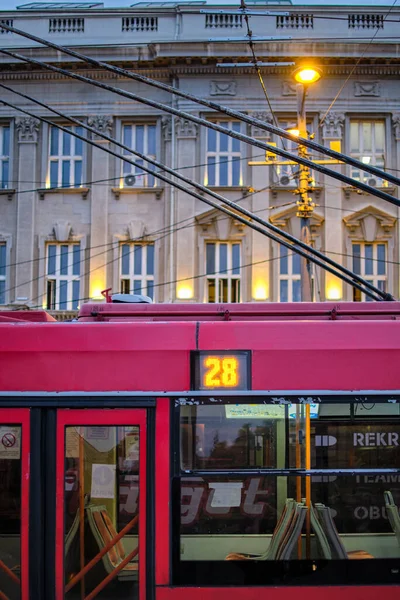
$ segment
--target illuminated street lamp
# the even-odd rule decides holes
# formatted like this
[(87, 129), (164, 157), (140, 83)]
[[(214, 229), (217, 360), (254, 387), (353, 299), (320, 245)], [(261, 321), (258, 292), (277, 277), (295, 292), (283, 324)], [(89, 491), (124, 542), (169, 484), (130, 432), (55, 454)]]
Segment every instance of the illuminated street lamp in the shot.
[(308, 85), (317, 82), (322, 76), (322, 70), (317, 67), (306, 66), (297, 68), (293, 73), (293, 76), (296, 82), (304, 85)]

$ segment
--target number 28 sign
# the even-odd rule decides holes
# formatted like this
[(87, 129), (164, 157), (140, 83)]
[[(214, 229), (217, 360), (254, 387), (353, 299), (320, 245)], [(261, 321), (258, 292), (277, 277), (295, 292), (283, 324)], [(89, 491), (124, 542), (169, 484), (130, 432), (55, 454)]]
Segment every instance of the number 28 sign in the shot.
[(250, 351), (225, 351), (215, 352), (199, 351), (192, 354), (192, 389), (199, 390), (243, 390), (250, 389)]

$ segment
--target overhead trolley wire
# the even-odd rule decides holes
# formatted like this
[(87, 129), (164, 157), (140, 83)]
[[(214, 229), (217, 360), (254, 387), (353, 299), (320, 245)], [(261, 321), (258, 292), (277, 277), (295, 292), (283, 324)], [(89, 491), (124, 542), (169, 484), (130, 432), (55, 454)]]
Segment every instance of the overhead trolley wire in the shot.
[[(244, 224), (303, 256), (328, 271), (375, 299), (394, 299), (391, 295), (383, 292), (369, 282), (325, 256), (314, 248), (308, 246), (296, 238), (258, 217), (252, 213), (201, 185), (185, 177), (159, 162), (136, 151), (128, 148), (131, 153), (143, 158), (149, 163), (159, 167), (163, 171), (171, 173), (178, 179), (216, 198), (233, 209), (235, 212), (231, 211), (174, 181), (155, 171), (126, 158), (110, 149), (102, 146), (105, 152), (122, 159), (183, 191), (205, 203), (236, 219)], [(41, 121), (54, 126), (63, 131), (96, 147), (99, 147), (95, 142), (58, 124), (53, 123), (44, 117), (36, 115), (11, 103), (1, 100), (2, 103)], [(84, 128), (97, 134), (120, 147), (125, 148), (123, 144), (87, 125), (54, 109), (47, 107), (50, 111), (78, 124)], [(277, 233), (280, 237), (261, 228), (244, 217), (240, 216), (237, 212), (241, 213), (247, 217), (261, 224), (268, 229)], [(41, 102), (31, 98), (21, 92), (14, 92), (42, 106)], [(7, 86), (0, 84), (4, 89), (12, 90)], [(285, 241), (281, 238), (291, 241)]]
[[(391, 182), (400, 185), (400, 179), (374, 166), (365, 164), (358, 160), (327, 148), (311, 140), (295, 136), (284, 130), (238, 111), (198, 97), (140, 74), (117, 67), (90, 57), (0, 22), (0, 27), (4, 29), (93, 65), (117, 74), (163, 90), (212, 109), (290, 140), (298, 144), (303, 145)], [(147, 99), (126, 91), (65, 70), (32, 58), (28, 58), (20, 54), (1, 49), (3, 53), (23, 61), (37, 65), (102, 88), (134, 100), (176, 115), (205, 126), (250, 144), (287, 158), (295, 159), (293, 155), (282, 149), (261, 142), (239, 133), (219, 127), (215, 124), (164, 104)], [(352, 185), (352, 179), (300, 157), (295, 157), (296, 162), (304, 165), (341, 180)], [(388, 194), (383, 194), (380, 190), (373, 193), (378, 197), (397, 204), (396, 199)], [(353, 185), (365, 191), (373, 191), (364, 184)]]

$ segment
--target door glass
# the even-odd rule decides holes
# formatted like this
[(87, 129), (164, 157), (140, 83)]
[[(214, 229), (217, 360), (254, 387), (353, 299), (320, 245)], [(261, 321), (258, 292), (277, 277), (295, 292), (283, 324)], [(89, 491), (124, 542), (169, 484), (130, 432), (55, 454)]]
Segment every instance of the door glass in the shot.
[(65, 599), (72, 599), (133, 599), (138, 597), (139, 561), (139, 426), (67, 426), (65, 430), (65, 483), (64, 487), (65, 513)]
[(20, 574), (21, 570), (20, 538), (21, 534), (21, 426), (1, 424), (0, 429), (0, 593), (0, 597), (12, 600), (19, 600), (21, 596)]

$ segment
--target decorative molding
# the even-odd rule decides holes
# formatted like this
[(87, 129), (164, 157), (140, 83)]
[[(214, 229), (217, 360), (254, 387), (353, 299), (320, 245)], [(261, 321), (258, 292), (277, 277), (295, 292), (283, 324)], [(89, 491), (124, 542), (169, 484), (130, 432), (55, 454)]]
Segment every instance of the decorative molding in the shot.
[(400, 140), (400, 113), (394, 113), (392, 117), (392, 121), (393, 127), (394, 132), (396, 141), (399, 142)]
[(344, 113), (332, 112), (331, 110), (326, 116), (323, 123), (323, 138), (328, 139), (341, 139), (343, 132), (343, 128), (345, 121), (345, 117)]
[(136, 241), (145, 238), (147, 235), (146, 227), (143, 221), (139, 220), (135, 220), (128, 223), (127, 229), (128, 233), (129, 241)]
[(175, 123), (175, 130), (177, 137), (184, 138), (197, 138), (199, 126), (195, 123), (184, 118), (176, 118)]
[(65, 221), (59, 221), (55, 223), (53, 228), (55, 240), (59, 242), (65, 242), (69, 241), (72, 230), (72, 226), (69, 222)]
[(241, 222), (237, 221), (234, 217), (230, 217), (221, 219), (219, 209), (213, 209), (195, 217), (196, 224), (200, 227), (203, 233), (208, 237), (212, 237), (219, 240), (228, 240), (234, 238), (241, 237), (244, 235), (246, 226)]
[[(296, 230), (300, 228), (300, 220), (297, 216), (297, 206), (294, 206), (287, 209), (277, 212), (270, 217), (270, 222), (277, 227), (298, 237), (300, 232)], [(313, 211), (310, 217), (311, 240), (314, 241), (322, 234), (322, 226), (325, 220), (324, 217)]]
[(230, 81), (226, 80), (220, 80), (216, 81), (210, 81), (210, 88), (209, 92), (211, 96), (235, 96), (237, 92), (237, 82), (233, 80)]
[[(273, 124), (273, 116), (271, 112), (265, 111), (253, 111), (250, 116), (259, 120), (264, 121), (269, 124)], [(267, 131), (262, 129), (256, 124), (251, 125), (251, 136), (255, 138), (263, 138), (268, 139), (271, 137), (271, 133)]]
[(24, 117), (17, 117), (15, 120), (15, 127), (17, 134), (18, 143), (37, 143), (38, 139), (38, 135), (40, 126), (40, 121), (33, 117), (26, 116)]
[(12, 201), (14, 196), (17, 190), (8, 188), (2, 188), (4, 189), (0, 189), (0, 196), (6, 196), (8, 201)]
[(110, 189), (115, 196), (115, 200), (120, 200), (120, 195), (144, 194), (154, 194), (156, 200), (160, 200), (164, 189), (163, 187), (127, 187), (125, 188), (115, 187)]
[[(95, 129), (100, 134), (104, 134), (110, 136), (112, 132), (113, 122), (113, 117), (109, 115), (93, 115), (89, 116), (87, 121), (89, 126)], [(100, 135), (96, 134), (92, 134), (94, 140), (99, 141), (108, 142)]]
[(397, 221), (397, 218), (373, 206), (369, 205), (358, 211), (350, 215), (343, 218), (344, 223), (348, 229), (350, 238), (354, 240), (361, 240), (367, 242), (373, 242), (377, 240), (386, 240), (392, 237), (394, 233), (394, 228)]
[(39, 199), (44, 202), (46, 194), (58, 194), (77, 195), (81, 195), (83, 200), (86, 200), (89, 192), (91, 188), (85, 187), (78, 187), (74, 188), (43, 188), (36, 190), (38, 191)]
[(297, 90), (296, 83), (294, 83), (290, 81), (284, 81), (282, 84), (282, 96), (296, 96), (297, 94)]
[(162, 134), (164, 141), (170, 141), (172, 137), (172, 117), (170, 116), (163, 116), (161, 120), (161, 126)]
[(367, 96), (368, 97), (381, 97), (381, 86), (379, 80), (374, 82), (354, 82), (354, 96), (357, 97)]

